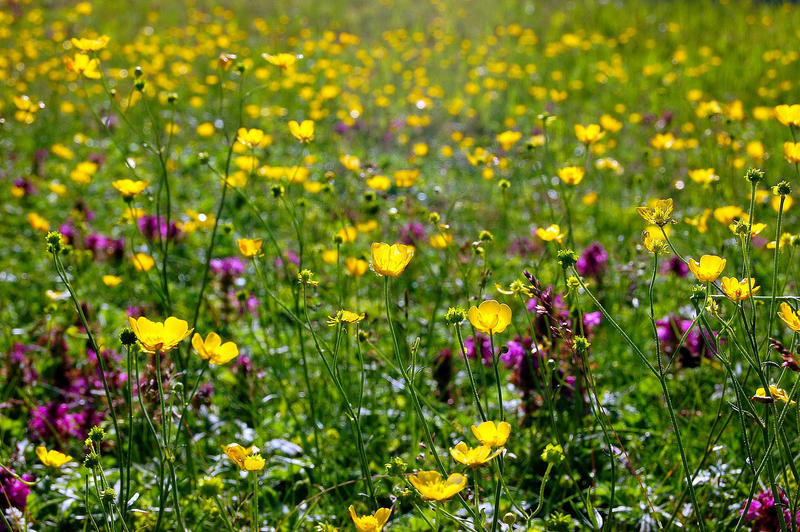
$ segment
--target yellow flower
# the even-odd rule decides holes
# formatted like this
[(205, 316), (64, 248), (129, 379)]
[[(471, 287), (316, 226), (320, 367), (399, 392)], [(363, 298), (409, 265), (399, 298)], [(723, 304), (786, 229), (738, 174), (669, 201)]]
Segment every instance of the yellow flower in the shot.
[(100, 79), (101, 75), (98, 69), (99, 65), (99, 60), (96, 58), (91, 58), (87, 54), (78, 53), (72, 58), (67, 57), (64, 61), (66, 68), (70, 71), (78, 73), (89, 79)]
[(132, 258), (132, 260), (134, 267), (137, 271), (148, 271), (153, 268), (155, 264), (155, 260), (150, 256), (144, 253), (136, 253)]
[(445, 249), (453, 240), (452, 234), (447, 233), (442, 233), (433, 235), (428, 239), (432, 247), (436, 249)]
[(759, 291), (760, 287), (755, 285), (755, 278), (745, 279), (740, 281), (735, 278), (729, 277), (723, 277), (720, 284), (722, 290), (728, 298), (735, 302), (743, 300), (748, 298)]
[(752, 400), (763, 403), (773, 403), (775, 399), (777, 399), (785, 403), (792, 404), (796, 404), (796, 401), (789, 401), (789, 396), (785, 390), (774, 385), (769, 385), (769, 396), (767, 396), (765, 389), (762, 387), (757, 388), (755, 394), (752, 398)]
[(261, 56), (271, 64), (285, 70), (289, 67), (294, 65), (298, 58), (296, 55), (287, 53), (282, 53), (271, 55), (272, 54), (263, 53)]
[[(760, 234), (766, 227), (766, 223), (756, 223), (751, 226), (750, 231), (751, 237), (754, 237)], [(736, 224), (729, 224), (729, 229), (735, 234), (737, 233), (736, 228)]]
[(252, 454), (253, 447), (244, 447), (237, 443), (232, 443), (225, 445), (220, 445), (225, 454), (234, 461), (239, 468), (243, 470), (245, 469), (245, 459)]
[(122, 280), (120, 277), (112, 275), (103, 275), (102, 278), (103, 283), (107, 286), (112, 287), (118, 286)]
[(539, 227), (536, 231), (536, 236), (537, 236), (544, 241), (548, 242), (555, 241), (561, 244), (566, 233), (562, 233), (559, 225), (555, 224), (551, 224), (551, 225), (545, 228)]
[(584, 177), (585, 173), (585, 169), (583, 167), (575, 166), (569, 166), (558, 169), (558, 174), (559, 178), (566, 184), (571, 185), (576, 185), (580, 183)]
[(360, 160), (358, 157), (348, 154), (342, 155), (339, 159), (343, 166), (347, 169), (354, 172), (359, 170), (361, 166)]
[(420, 169), (414, 169), (412, 170), (407, 169), (403, 170), (398, 170), (394, 172), (393, 176), (397, 187), (406, 188), (413, 186), (419, 178), (420, 173)]
[(261, 255), (262, 249), (263, 239), (259, 238), (255, 239), (242, 238), (237, 240), (238, 247), (243, 256), (248, 258), (252, 258)]
[(112, 182), (113, 187), (122, 194), (124, 199), (129, 200), (144, 191), (149, 184), (149, 181), (137, 181), (129, 179), (123, 179)]
[(391, 509), (385, 508), (380, 508), (372, 515), (359, 516), (351, 504), (348, 509), (352, 520), (356, 528), (359, 532), (381, 532), (391, 514)]
[(709, 168), (703, 169), (690, 170), (687, 175), (695, 182), (702, 184), (709, 184), (719, 180), (719, 176), (715, 174), (714, 168)]
[(32, 212), (27, 215), (27, 219), (32, 228), (40, 231), (45, 232), (49, 231), (50, 226), (48, 221), (36, 213)]
[(477, 147), (472, 153), (466, 152), (466, 156), (471, 165), (476, 166), (480, 166), (488, 164), (492, 161), (493, 155), (485, 149), (481, 147)]
[(637, 207), (637, 213), (646, 221), (651, 224), (662, 226), (672, 222), (673, 202), (672, 198), (666, 199), (659, 199), (652, 202), (650, 206), (646, 207)]
[(391, 181), (388, 177), (381, 175), (375, 175), (375, 176), (368, 178), (365, 182), (367, 186), (375, 190), (382, 191), (388, 190), (391, 185)]
[(230, 342), (222, 343), (219, 335), (214, 332), (210, 332), (204, 341), (200, 333), (195, 333), (192, 339), (192, 345), (202, 360), (207, 360), (211, 363), (218, 365), (223, 365), (237, 357), (239, 353), (238, 348), (234, 342)]
[(468, 312), (468, 318), (472, 325), (480, 332), (492, 334), (503, 332), (511, 322), (512, 312), (508, 305), (499, 303), (495, 300), (487, 300), (482, 302), (479, 306), (471, 306)]
[(703, 255), (698, 262), (690, 258), (688, 265), (690, 270), (699, 282), (714, 282), (719, 276), (723, 270), (726, 264), (726, 259), (713, 255)]
[(380, 275), (395, 277), (399, 276), (405, 269), (414, 255), (415, 249), (413, 246), (405, 245), (401, 243), (396, 243), (391, 245), (380, 242), (376, 242), (371, 245), (372, 268), (375, 272)]
[(509, 130), (501, 133), (496, 136), (496, 140), (501, 146), (503, 150), (508, 151), (515, 143), (521, 139), (522, 133), (514, 131)]
[(497, 423), (489, 420), (478, 425), (473, 425), (471, 428), (473, 435), (484, 445), (494, 447), (501, 447), (505, 445), (510, 434), (511, 427), (510, 424), (504, 421)]
[(54, 450), (48, 450), (42, 446), (38, 446), (35, 450), (37, 456), (44, 465), (50, 467), (59, 468), (73, 459), (72, 457)]
[(728, 225), (735, 219), (740, 219), (745, 222), (749, 219), (749, 215), (740, 207), (731, 205), (715, 208), (713, 214), (714, 218), (719, 222)]
[(239, 128), (237, 132), (237, 142), (249, 147), (255, 147), (259, 145), (264, 138), (264, 133), (262, 130), (254, 128), (253, 129)]
[(369, 265), (367, 261), (353, 257), (348, 257), (345, 262), (345, 267), (348, 273), (354, 276), (359, 277), (365, 274), (367, 269)]
[(169, 317), (163, 322), (154, 322), (144, 317), (135, 318), (129, 317), (129, 323), (139, 342), (143, 352), (152, 354), (157, 351), (162, 352), (167, 352), (175, 348), (179, 343), (190, 335), (194, 329), (190, 329), (187, 322), (175, 317)]
[(784, 153), (785, 157), (788, 162), (793, 164), (800, 163), (800, 142), (796, 143), (790, 142), (785, 142), (783, 146), (784, 148)]
[(330, 326), (334, 326), (341, 323), (350, 324), (357, 323), (361, 321), (365, 317), (365, 313), (358, 314), (354, 312), (346, 310), (339, 310), (337, 313), (328, 317), (327, 324)]
[(408, 477), (409, 482), (418, 490), (423, 497), (430, 500), (443, 501), (450, 498), (464, 489), (467, 484), (467, 477), (458, 473), (453, 473), (444, 481), (441, 475), (438, 471), (421, 471)]
[(454, 460), (469, 467), (478, 467), (486, 464), (493, 458), (500, 454), (503, 450), (502, 448), (498, 449), (493, 453), (491, 447), (487, 445), (483, 445), (473, 448), (469, 448), (464, 442), (460, 442), (454, 447), (450, 449), (450, 453)]
[(797, 312), (792, 309), (788, 303), (782, 301), (778, 315), (782, 321), (792, 330), (797, 333), (800, 333), (800, 317)]
[(779, 105), (774, 108), (775, 116), (783, 125), (798, 127), (800, 127), (800, 104), (787, 105)]
[(586, 145), (593, 144), (602, 138), (605, 134), (600, 125), (598, 124), (590, 124), (585, 126), (577, 123), (574, 127), (575, 135), (580, 142)]
[(608, 114), (603, 114), (600, 119), (600, 124), (603, 129), (612, 133), (614, 133), (622, 129), (623, 125), (619, 120)]
[(110, 40), (109, 36), (104, 35), (95, 39), (83, 38), (72, 38), (71, 41), (72, 45), (79, 50), (84, 51), (98, 51), (104, 49)]
[(655, 231), (645, 230), (642, 235), (642, 242), (645, 248), (649, 252), (658, 255), (668, 253), (669, 247), (667, 242), (660, 233), (656, 233)]
[(291, 134), (298, 140), (305, 143), (309, 142), (314, 139), (314, 130), (315, 124), (313, 120), (304, 120), (300, 123), (294, 120), (293, 120), (288, 123)]
[(243, 470), (250, 471), (258, 471), (262, 470), (265, 466), (265, 459), (259, 454), (253, 454), (245, 457), (243, 463)]

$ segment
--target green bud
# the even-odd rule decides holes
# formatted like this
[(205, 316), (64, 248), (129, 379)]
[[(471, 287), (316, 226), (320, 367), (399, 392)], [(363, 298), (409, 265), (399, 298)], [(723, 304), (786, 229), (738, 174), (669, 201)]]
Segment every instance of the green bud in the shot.
[(560, 445), (551, 443), (546, 446), (541, 455), (541, 457), (547, 464), (557, 465), (564, 461), (565, 457), (563, 449)]
[(467, 318), (467, 314), (462, 307), (452, 307), (448, 309), (445, 318), (446, 322), (451, 325), (456, 325), (461, 323)]
[(558, 251), (557, 260), (563, 269), (567, 269), (575, 265), (578, 259), (577, 254), (573, 250), (569, 249), (562, 249)]

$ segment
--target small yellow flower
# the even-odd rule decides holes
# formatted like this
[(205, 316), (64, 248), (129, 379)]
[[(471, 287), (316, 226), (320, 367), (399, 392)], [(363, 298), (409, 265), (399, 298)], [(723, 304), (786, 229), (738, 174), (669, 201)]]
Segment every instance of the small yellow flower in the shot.
[(305, 143), (309, 142), (314, 139), (314, 132), (315, 124), (313, 120), (304, 120), (300, 123), (292, 119), (288, 124), (291, 134), (299, 141)]
[(259, 238), (255, 239), (242, 238), (237, 240), (238, 247), (243, 256), (248, 258), (252, 258), (261, 255), (262, 249), (263, 239)]
[(264, 133), (262, 130), (254, 128), (253, 129), (239, 128), (237, 132), (237, 142), (249, 147), (255, 147), (259, 145), (264, 138)]
[(204, 341), (200, 333), (195, 333), (192, 339), (192, 345), (200, 358), (216, 365), (223, 365), (237, 357), (239, 353), (237, 345), (233, 342), (228, 342), (222, 343), (220, 336), (214, 332), (210, 332)]
[(672, 198), (660, 199), (653, 201), (651, 205), (646, 207), (637, 207), (637, 213), (646, 221), (651, 224), (662, 226), (672, 222), (673, 202)]
[(330, 326), (334, 326), (341, 323), (346, 324), (351, 324), (360, 322), (365, 317), (365, 313), (358, 314), (354, 312), (346, 310), (339, 310), (337, 313), (328, 317), (327, 324)]
[(508, 130), (501, 133), (496, 136), (496, 140), (501, 146), (503, 150), (507, 151), (517, 142), (521, 139), (522, 133), (515, 131)]
[(50, 467), (59, 468), (73, 459), (72, 457), (54, 450), (48, 450), (42, 446), (38, 446), (35, 450), (37, 456), (44, 465)]
[(794, 311), (788, 303), (782, 301), (778, 315), (782, 321), (792, 330), (797, 333), (800, 333), (800, 317), (796, 311)]
[(148, 271), (153, 268), (155, 264), (155, 260), (150, 256), (144, 253), (136, 253), (132, 258), (132, 260), (134, 267), (137, 271)]
[(450, 453), (454, 460), (469, 467), (478, 467), (486, 464), (492, 459), (502, 452), (503, 448), (497, 449), (493, 454), (491, 446), (483, 445), (473, 448), (469, 448), (464, 442), (460, 442), (454, 447), (450, 449)]
[(507, 441), (510, 434), (511, 427), (509, 423), (502, 421), (498, 423), (491, 421), (487, 421), (477, 425), (473, 425), (471, 428), (473, 435), (484, 445), (494, 447), (503, 447)]
[(91, 58), (87, 54), (79, 53), (70, 58), (68, 56), (64, 61), (67, 70), (78, 73), (89, 79), (101, 79), (101, 74), (99, 70), (99, 60), (96, 58)]
[(539, 227), (536, 231), (536, 236), (544, 241), (548, 242), (555, 241), (559, 244), (563, 244), (563, 238), (567, 235), (561, 232), (560, 226), (557, 224), (552, 224), (545, 228)]
[(49, 222), (37, 213), (32, 212), (27, 215), (27, 219), (32, 228), (40, 231), (45, 232), (49, 231), (50, 227)]
[(436, 249), (445, 249), (453, 240), (452, 234), (447, 233), (442, 233), (433, 235), (428, 239), (432, 247)]
[(728, 298), (735, 302), (744, 300), (755, 294), (759, 291), (760, 287), (755, 285), (755, 278), (738, 280), (738, 279), (731, 277), (722, 277), (720, 284), (722, 290)]
[(190, 329), (187, 322), (175, 317), (169, 317), (163, 322), (154, 322), (144, 317), (135, 318), (129, 317), (129, 323), (139, 342), (143, 352), (152, 354), (157, 351), (162, 352), (167, 352), (175, 348), (179, 343), (190, 335), (194, 329)]
[(393, 175), (395, 182), (395, 186), (402, 188), (407, 188), (413, 186), (417, 181), (420, 175), (420, 169), (405, 169), (395, 171)]
[(593, 144), (605, 136), (605, 133), (599, 124), (590, 124), (585, 126), (577, 123), (574, 127), (575, 134), (578, 140), (585, 145)]
[(688, 175), (694, 182), (702, 184), (709, 184), (719, 180), (719, 176), (715, 172), (714, 168), (708, 168), (704, 169), (689, 170)]
[(800, 163), (800, 142), (796, 143), (790, 142), (785, 142), (783, 146), (784, 148), (784, 154), (787, 161), (794, 164)]
[(351, 504), (348, 509), (351, 518), (356, 528), (360, 532), (381, 532), (388, 520), (391, 514), (391, 509), (385, 508), (380, 508), (372, 515), (358, 516), (353, 506)]
[(365, 182), (367, 186), (375, 190), (382, 191), (388, 190), (391, 185), (391, 180), (386, 176), (380, 175), (376, 175), (367, 179)]
[(584, 177), (585, 173), (585, 168), (578, 166), (568, 166), (559, 169), (558, 174), (559, 178), (566, 184), (571, 185), (576, 185), (580, 183)]
[(349, 274), (358, 277), (363, 276), (366, 272), (370, 264), (367, 261), (353, 257), (348, 257), (345, 262), (345, 268)]
[(361, 169), (361, 163), (359, 158), (349, 154), (341, 155), (339, 159), (343, 166), (347, 169), (355, 172)]
[(698, 262), (691, 258), (688, 265), (690, 270), (699, 282), (714, 282), (719, 276), (725, 267), (726, 263), (726, 259), (713, 255), (703, 255)]
[(472, 153), (468, 152), (465, 152), (467, 158), (471, 165), (476, 166), (481, 166), (489, 164), (492, 162), (493, 156), (490, 152), (485, 149), (481, 147), (476, 147)]
[(651, 253), (658, 255), (668, 253), (669, 247), (667, 242), (660, 233), (654, 233), (653, 231), (645, 230), (642, 235), (642, 242), (646, 250)]
[(418, 490), (423, 497), (430, 500), (443, 501), (452, 497), (464, 489), (467, 484), (467, 477), (458, 473), (453, 473), (444, 481), (439, 471), (433, 471), (421, 471), (408, 477), (409, 482)]
[(503, 332), (511, 322), (512, 312), (508, 305), (499, 303), (494, 300), (487, 300), (482, 302), (479, 306), (471, 306), (468, 312), (468, 317), (471, 324), (480, 332), (492, 334)]
[(259, 454), (252, 454), (245, 457), (243, 463), (243, 470), (250, 471), (258, 471), (262, 470), (265, 466), (265, 459)]
[(103, 283), (107, 286), (112, 287), (118, 286), (122, 281), (121, 277), (116, 276), (112, 275), (103, 275), (102, 278)]
[(232, 443), (225, 445), (221, 445), (221, 447), (224, 452), (240, 469), (245, 470), (245, 460), (248, 456), (252, 455), (253, 447), (244, 447), (237, 443)]
[(415, 250), (414, 246), (405, 245), (401, 243), (396, 243), (391, 245), (381, 242), (374, 242), (371, 246), (372, 269), (379, 275), (395, 277), (399, 276), (405, 269), (413, 257)]
[(285, 70), (294, 65), (298, 58), (296, 55), (287, 53), (271, 54), (263, 53), (261, 56), (271, 64), (277, 66), (282, 69)]
[(120, 192), (125, 200), (129, 200), (144, 191), (149, 184), (149, 181), (137, 181), (129, 179), (123, 179), (112, 182), (113, 187)]
[(783, 125), (796, 127), (800, 127), (800, 104), (787, 105), (779, 105), (774, 108), (775, 116)]
[(762, 387), (757, 388), (755, 394), (752, 398), (752, 400), (763, 403), (772, 403), (776, 399), (788, 404), (796, 404), (796, 401), (789, 401), (789, 396), (785, 390), (773, 385), (769, 385), (769, 396), (767, 396), (765, 389)]
[(111, 38), (105, 34), (95, 39), (83, 38), (73, 38), (70, 40), (73, 46), (79, 50), (84, 51), (99, 51), (105, 48)]

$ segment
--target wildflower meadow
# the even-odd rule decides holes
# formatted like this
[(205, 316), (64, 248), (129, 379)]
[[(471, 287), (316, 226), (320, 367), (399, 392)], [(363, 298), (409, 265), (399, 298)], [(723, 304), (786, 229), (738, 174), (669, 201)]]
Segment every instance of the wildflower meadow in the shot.
[(800, 5), (773, 1), (524, 0), (228, 1), (131, 2), (8, 0), (0, 8), (0, 459), (0, 531), (470, 531), (795, 531), (800, 529), (800, 289), (797, 252), (800, 234)]

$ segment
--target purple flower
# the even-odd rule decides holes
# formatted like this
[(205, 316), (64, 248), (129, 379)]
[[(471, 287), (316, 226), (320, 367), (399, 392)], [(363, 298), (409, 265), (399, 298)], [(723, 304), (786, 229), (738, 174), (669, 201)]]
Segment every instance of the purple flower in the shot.
[(500, 355), (500, 359), (505, 365), (509, 369), (518, 367), (524, 358), (526, 350), (521, 340), (515, 339), (507, 342), (506, 346), (507, 350)]
[[(4, 470), (0, 468), (0, 511), (13, 507), (23, 511), (27, 505), (27, 499), (31, 489), (25, 484), (21, 482)], [(24, 480), (30, 482), (34, 480), (33, 476), (29, 474), (25, 474), (20, 477)]]
[(689, 273), (689, 269), (687, 265), (677, 257), (672, 256), (669, 260), (662, 264), (661, 271), (662, 275), (663, 274), (671, 273), (681, 278), (686, 277)]
[(579, 258), (575, 265), (577, 271), (583, 276), (592, 277), (598, 280), (605, 272), (608, 260), (608, 253), (600, 243), (594, 242), (585, 249)]
[[(481, 357), (483, 364), (488, 366), (492, 363), (491, 342), (489, 336), (479, 333), (476, 336), (480, 346), (481, 352)], [(475, 339), (471, 335), (465, 339), (464, 344), (468, 358), (472, 359), (476, 358)]]
[(602, 318), (602, 312), (598, 311), (591, 312), (583, 314), (583, 325), (587, 335), (591, 334), (596, 326), (600, 325)]
[(177, 225), (174, 221), (170, 222), (168, 229), (165, 217), (158, 217), (154, 215), (146, 215), (141, 217), (137, 221), (137, 225), (144, 236), (149, 240), (154, 241), (159, 239), (159, 232), (161, 238), (168, 238), (170, 239), (177, 238), (181, 233)]
[(400, 236), (399, 240), (404, 244), (408, 245), (412, 245), (419, 241), (426, 239), (426, 233), (423, 224), (416, 222), (410, 223), (400, 228)]

